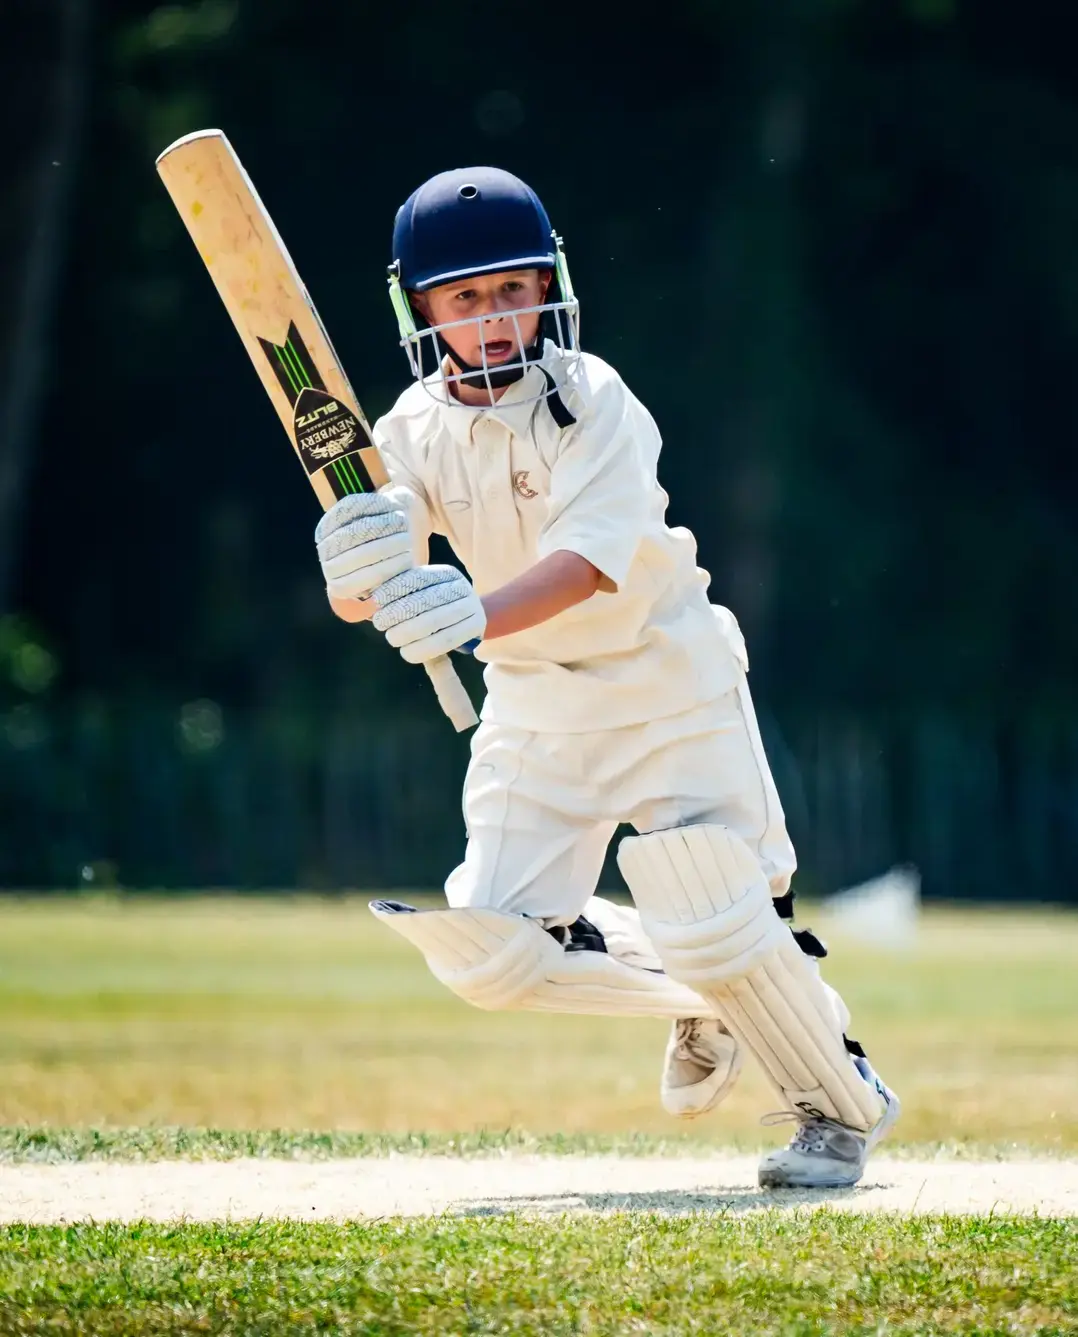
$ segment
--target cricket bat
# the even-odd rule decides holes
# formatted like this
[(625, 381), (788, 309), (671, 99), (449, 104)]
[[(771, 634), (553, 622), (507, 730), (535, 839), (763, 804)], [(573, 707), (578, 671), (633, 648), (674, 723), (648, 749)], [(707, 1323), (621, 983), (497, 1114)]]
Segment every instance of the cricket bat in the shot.
[[(365, 417), (309, 295), (274, 224), (224, 133), (210, 128), (179, 138), (157, 157), (156, 167), (204, 262), (324, 510), (346, 494), (376, 490), (390, 481)], [(475, 710), (448, 657), (443, 656), (425, 665), (442, 709), (459, 732), (478, 723)]]

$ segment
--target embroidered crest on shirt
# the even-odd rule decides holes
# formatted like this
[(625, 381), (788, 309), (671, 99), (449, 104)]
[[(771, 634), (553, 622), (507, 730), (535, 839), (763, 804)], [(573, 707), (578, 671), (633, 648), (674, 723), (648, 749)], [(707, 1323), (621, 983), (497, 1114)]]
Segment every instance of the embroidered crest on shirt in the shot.
[(538, 492), (528, 484), (530, 470), (521, 470), (513, 472), (512, 479), (512, 484), (515, 491), (523, 498), (528, 499), (532, 499), (538, 496)]

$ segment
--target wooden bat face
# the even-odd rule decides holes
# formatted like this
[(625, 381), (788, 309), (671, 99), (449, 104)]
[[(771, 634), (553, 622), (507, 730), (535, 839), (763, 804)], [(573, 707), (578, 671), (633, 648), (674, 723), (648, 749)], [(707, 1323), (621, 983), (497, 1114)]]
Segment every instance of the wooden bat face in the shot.
[(213, 129), (186, 136), (167, 148), (157, 160), (157, 169), (208, 270), (324, 508), (342, 496), (383, 486), (389, 480), (363, 413), (292, 259), (248, 176), (224, 134)]
[[(221, 130), (205, 130), (182, 137), (157, 158), (158, 171), (205, 264), (324, 509), (345, 495), (376, 490), (390, 481), (361, 408), (295, 266), (245, 170)], [(474, 708), (449, 659), (444, 655), (424, 665), (444, 712), (460, 732), (478, 723)]]

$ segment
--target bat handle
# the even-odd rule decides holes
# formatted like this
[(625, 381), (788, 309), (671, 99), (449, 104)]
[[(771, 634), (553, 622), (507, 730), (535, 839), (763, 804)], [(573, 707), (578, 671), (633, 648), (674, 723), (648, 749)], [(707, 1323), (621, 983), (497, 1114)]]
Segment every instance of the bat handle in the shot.
[(473, 705), (448, 656), (441, 656), (428, 662), (424, 666), (436, 693), (441, 708), (458, 732), (462, 732), (476, 725), (479, 720)]

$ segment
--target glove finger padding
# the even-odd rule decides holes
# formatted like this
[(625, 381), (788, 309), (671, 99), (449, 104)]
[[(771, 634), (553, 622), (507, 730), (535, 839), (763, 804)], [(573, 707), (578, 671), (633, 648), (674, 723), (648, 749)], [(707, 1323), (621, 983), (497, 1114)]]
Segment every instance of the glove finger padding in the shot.
[(316, 543), (319, 558), (323, 563), (370, 543), (389, 537), (404, 535), (407, 539), (408, 531), (407, 518), (401, 510), (395, 510), (356, 518), (330, 532)]
[[(470, 606), (467, 600), (459, 599), (448, 604), (430, 609), (384, 632), (387, 642), (402, 653), (403, 657), (410, 662), (417, 662), (430, 657), (434, 652), (426, 648), (437, 638), (439, 645), (445, 642), (445, 647), (436, 653), (447, 653), (473, 638), (474, 634)], [(411, 653), (413, 646), (417, 653)]]
[(384, 582), (411, 566), (413, 557), (408, 518), (403, 509), (387, 496), (374, 493), (349, 495), (341, 499), (323, 516), (316, 529), (316, 546), (329, 593), (336, 598), (364, 598)]
[(409, 662), (423, 662), (447, 653), (482, 635), (486, 620), (481, 600), (463, 573), (450, 566), (425, 566), (404, 571), (373, 592), (378, 608), (373, 620), (375, 626), (402, 655)]
[(316, 544), (320, 543), (335, 531), (361, 518), (394, 513), (404, 514), (402, 507), (390, 497), (381, 492), (349, 494), (339, 499), (321, 518), (316, 526), (315, 537)]
[(375, 627), (384, 632), (419, 615), (428, 610), (463, 599), (474, 592), (470, 584), (458, 569), (445, 565), (428, 565), (410, 569), (387, 581), (375, 591), (374, 596), (379, 608), (374, 619)]
[(321, 564), (328, 591), (336, 598), (364, 598), (389, 579), (408, 569), (412, 563), (412, 550), (408, 534), (395, 534), (382, 539), (369, 541)]

